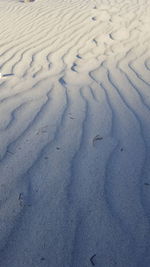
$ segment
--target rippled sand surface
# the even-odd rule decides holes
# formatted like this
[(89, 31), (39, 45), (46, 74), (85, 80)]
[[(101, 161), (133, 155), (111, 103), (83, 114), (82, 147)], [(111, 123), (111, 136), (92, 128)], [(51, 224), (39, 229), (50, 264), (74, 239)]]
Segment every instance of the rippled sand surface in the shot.
[(150, 267), (150, 262), (150, 0), (37, 0), (30, 3), (14, 0), (0, 0), (0, 71), (3, 75), (0, 79), (0, 267), (116, 267)]

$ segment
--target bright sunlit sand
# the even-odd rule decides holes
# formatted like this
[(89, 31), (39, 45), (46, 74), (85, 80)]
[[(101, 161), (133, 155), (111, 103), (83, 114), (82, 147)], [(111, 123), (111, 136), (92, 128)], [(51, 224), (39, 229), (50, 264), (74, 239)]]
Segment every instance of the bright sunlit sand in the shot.
[(34, 1), (0, 0), (0, 267), (116, 267), (150, 267), (150, 262), (150, 0), (38, 0)]

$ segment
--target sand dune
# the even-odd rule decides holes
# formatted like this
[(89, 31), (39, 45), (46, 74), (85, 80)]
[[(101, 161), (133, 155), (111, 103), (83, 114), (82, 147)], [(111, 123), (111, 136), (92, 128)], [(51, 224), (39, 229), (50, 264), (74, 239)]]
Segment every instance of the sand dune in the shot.
[(150, 157), (150, 2), (146, 0), (43, 0), (37, 0), (31, 3), (26, 3), (16, 0), (0, 0), (0, 71), (3, 75), (0, 82), (0, 267), (88, 267), (92, 266), (105, 267), (150, 267), (150, 262)]

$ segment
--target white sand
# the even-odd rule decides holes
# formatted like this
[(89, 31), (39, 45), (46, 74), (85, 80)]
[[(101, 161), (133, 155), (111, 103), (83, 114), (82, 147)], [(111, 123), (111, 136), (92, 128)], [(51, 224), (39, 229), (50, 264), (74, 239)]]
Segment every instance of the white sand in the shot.
[(150, 267), (150, 49), (150, 0), (37, 0), (31, 3), (24, 3), (17, 0), (0, 0), (0, 71), (3, 76), (0, 80), (0, 267), (88, 267), (92, 266), (105, 267)]

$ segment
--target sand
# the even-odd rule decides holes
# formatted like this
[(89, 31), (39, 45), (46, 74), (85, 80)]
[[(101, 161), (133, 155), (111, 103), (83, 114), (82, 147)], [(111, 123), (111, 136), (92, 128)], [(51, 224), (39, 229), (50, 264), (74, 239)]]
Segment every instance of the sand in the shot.
[(150, 99), (150, 0), (37, 0), (32, 3), (14, 0), (0, 0), (0, 71), (2, 75), (0, 79), (0, 267), (88, 267), (92, 266), (105, 267), (150, 267)]

